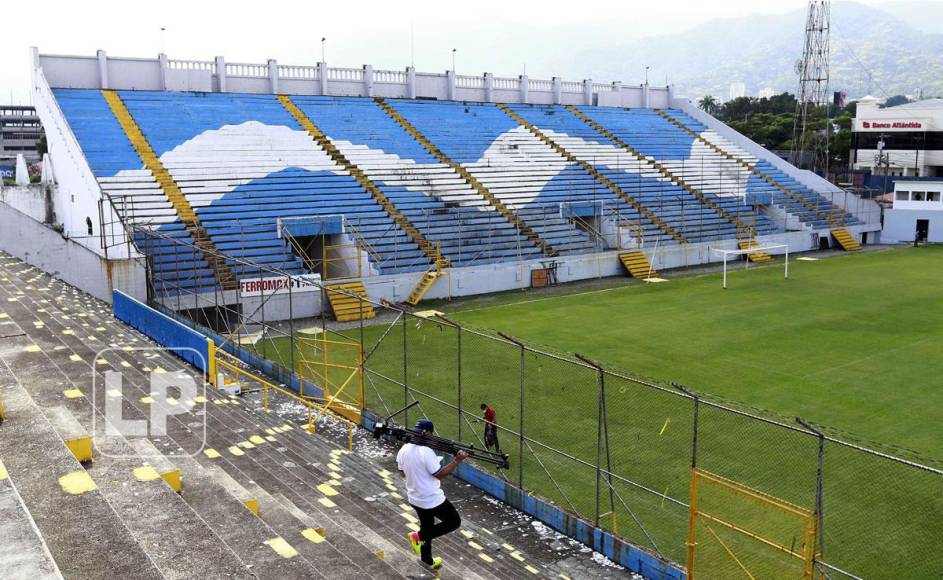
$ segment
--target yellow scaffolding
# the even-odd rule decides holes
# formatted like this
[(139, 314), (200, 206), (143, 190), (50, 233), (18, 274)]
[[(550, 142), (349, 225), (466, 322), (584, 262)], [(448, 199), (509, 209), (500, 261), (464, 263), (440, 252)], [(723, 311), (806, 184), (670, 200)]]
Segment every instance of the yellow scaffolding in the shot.
[[(307, 431), (313, 434), (316, 430), (316, 421), (323, 414), (334, 418), (346, 426), (348, 431), (348, 449), (352, 448), (354, 430), (360, 424), (360, 412), (362, 408), (363, 392), (362, 373), (360, 388), (360, 403), (342, 401), (338, 396), (355, 375), (351, 374), (347, 381), (333, 395), (328, 396), (327, 386), (323, 398), (303, 396), (277, 385), (250, 369), (239, 359), (221, 349), (215, 348), (210, 340), (210, 355), (208, 369), (212, 370), (211, 383), (218, 388), (223, 387), (218, 382), (221, 374), (224, 383), (237, 382), (249, 389), (253, 387), (261, 390), (264, 410), (268, 413), (271, 392), (285, 397), (307, 408)], [(347, 368), (340, 365), (333, 365), (337, 368)]]
[[(810, 580), (816, 578), (815, 562), (821, 560), (822, 554), (816, 552), (818, 529), (818, 518), (815, 512), (734, 481), (694, 467), (691, 472), (687, 552), (687, 579), (700, 578), (792, 578)], [(703, 541), (699, 539), (698, 531), (705, 531), (709, 534)], [(721, 537), (726, 532), (727, 541)]]

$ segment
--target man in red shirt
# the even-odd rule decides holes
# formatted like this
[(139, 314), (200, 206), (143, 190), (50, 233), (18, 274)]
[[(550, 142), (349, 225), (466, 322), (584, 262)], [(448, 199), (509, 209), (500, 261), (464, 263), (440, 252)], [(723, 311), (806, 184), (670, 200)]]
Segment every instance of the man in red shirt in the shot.
[(485, 403), (482, 403), (480, 407), (483, 412), (483, 419), (485, 423), (484, 438), (485, 446), (489, 451), (493, 447), (495, 453), (500, 453), (500, 449), (497, 435), (496, 414), (493, 408)]

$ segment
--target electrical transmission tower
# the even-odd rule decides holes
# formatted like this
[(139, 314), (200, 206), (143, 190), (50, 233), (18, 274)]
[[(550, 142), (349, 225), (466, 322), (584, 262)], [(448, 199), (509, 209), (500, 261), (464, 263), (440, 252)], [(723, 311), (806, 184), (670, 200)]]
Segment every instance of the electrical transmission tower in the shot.
[[(813, 171), (827, 172), (829, 155), (829, 136), (828, 110), (830, 102), (828, 91), (829, 79), (829, 55), (830, 0), (810, 0), (807, 13), (803, 56), (796, 64), (799, 81), (796, 113), (794, 123), (792, 152), (795, 165), (805, 165)], [(826, 121), (824, 127), (820, 130), (813, 125), (817, 112)]]

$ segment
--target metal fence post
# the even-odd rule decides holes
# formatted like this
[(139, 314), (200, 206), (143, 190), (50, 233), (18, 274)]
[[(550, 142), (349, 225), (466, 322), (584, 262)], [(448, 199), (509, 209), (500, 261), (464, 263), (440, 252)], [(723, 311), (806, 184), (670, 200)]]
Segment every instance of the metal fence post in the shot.
[[(402, 363), (403, 369), (403, 379), (404, 397), (403, 404), (406, 408), (409, 404), (408, 371), (407, 356), (408, 352), (407, 347), (407, 316), (402, 316), (403, 340), (403, 359)], [(409, 419), (408, 417), (409, 411), (407, 407), (404, 411), (404, 423), (408, 428), (409, 424)]]
[(526, 348), (523, 343), (499, 331), (498, 335), (503, 338), (518, 346), (520, 350), (520, 366), (519, 389), (520, 394), (519, 407), (519, 475), (518, 484), (523, 490), (524, 456), (525, 420), (525, 358)]
[[(290, 367), (291, 371), (294, 375), (296, 371), (295, 349), (296, 347), (294, 326), (293, 305), (293, 294), (292, 290), (293, 282), (293, 277), (290, 275), (288, 285), (289, 329)], [(301, 391), (300, 385), (298, 390)]]
[(824, 452), (825, 438), (824, 433), (810, 423), (796, 416), (796, 422), (813, 433), (818, 438), (816, 479), (815, 500), (815, 524), (816, 545), (813, 549), (813, 555), (811, 563), (810, 578), (814, 578), (814, 573), (817, 563), (824, 558), (824, 508), (823, 485)]
[[(595, 516), (594, 525), (598, 528), (600, 524), (600, 507), (601, 497), (600, 492), (603, 437), (603, 427), (605, 419), (604, 382), (604, 371), (601, 365), (578, 353), (575, 353), (575, 357), (594, 368), (597, 375), (597, 439), (596, 454), (595, 477)], [(608, 470), (610, 477), (610, 495), (612, 495), (611, 474), (611, 464)], [(608, 436), (606, 437), (607, 449), (607, 459), (609, 454), (608, 445)], [(611, 509), (614, 514), (614, 504)]]
[(689, 495), (689, 513), (687, 547), (687, 580), (695, 580), (696, 529), (698, 492), (697, 487), (697, 453), (699, 409), (699, 396), (678, 383), (672, 383), (672, 385), (693, 399), (692, 449), (691, 454), (691, 471)]

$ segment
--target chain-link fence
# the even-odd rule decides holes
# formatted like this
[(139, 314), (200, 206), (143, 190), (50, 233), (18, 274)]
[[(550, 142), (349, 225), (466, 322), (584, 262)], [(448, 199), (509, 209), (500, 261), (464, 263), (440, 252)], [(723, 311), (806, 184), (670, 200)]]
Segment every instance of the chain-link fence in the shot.
[(376, 303), (350, 290), (331, 288), (359, 302), (359, 310), (373, 315), (342, 324), (330, 319), (327, 292), (319, 282), (226, 256), (231, 267), (255, 267), (259, 279), (281, 277), (290, 281), (274, 291), (243, 295), (240, 289), (196, 291), (149, 268), (152, 302), (217, 332), (268, 360), (266, 372), (289, 385), (292, 372), (318, 385), (323, 377), (323, 339), (359, 344), (364, 405), (378, 415), (387, 416), (415, 401), (419, 404), (394, 419), (409, 426), (421, 416), (433, 419), (439, 434), (484, 447), (483, 403), (496, 409), (500, 450), (510, 456), (510, 469), (495, 471), (497, 476), (671, 562), (695, 566), (688, 574), (703, 578), (792, 577), (870, 578), (875, 577), (937, 578), (943, 576), (943, 470), (864, 447), (832, 435), (823, 427), (761, 415), (695, 393), (696, 389), (642, 379), (574, 354), (553, 353), (525, 344), (515, 337), (476, 330), (435, 314), (420, 316), (388, 303)]

